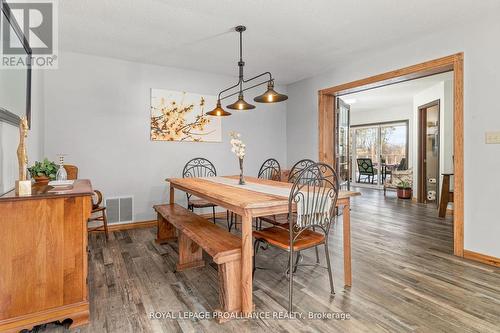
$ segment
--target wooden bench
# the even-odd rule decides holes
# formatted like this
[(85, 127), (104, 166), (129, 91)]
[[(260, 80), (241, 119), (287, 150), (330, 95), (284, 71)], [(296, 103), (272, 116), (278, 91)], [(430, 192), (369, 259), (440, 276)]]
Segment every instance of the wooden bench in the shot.
[(179, 260), (176, 270), (180, 271), (205, 265), (202, 256), (203, 250), (210, 255), (218, 266), (219, 284), (219, 297), (222, 312), (241, 312), (241, 238), (238, 237), (215, 225), (204, 218), (177, 204), (166, 204), (153, 206), (158, 216), (157, 243), (161, 244), (178, 238)]

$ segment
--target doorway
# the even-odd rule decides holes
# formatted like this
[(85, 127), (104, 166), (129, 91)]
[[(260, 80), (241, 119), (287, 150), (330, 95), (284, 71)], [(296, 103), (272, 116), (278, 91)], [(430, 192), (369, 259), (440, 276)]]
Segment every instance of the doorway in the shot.
[(424, 77), (449, 71), (453, 71), (453, 149), (454, 187), (453, 234), (453, 251), (456, 256), (464, 257), (464, 171), (463, 112), (463, 52), (452, 55), (369, 77), (328, 88), (319, 90), (318, 116), (319, 148), (319, 160), (336, 168), (335, 152), (336, 140), (335, 135), (336, 121), (336, 113), (331, 111), (336, 110), (336, 98), (347, 94), (366, 90)]
[(419, 163), (418, 174), (418, 189), (417, 202), (428, 204), (438, 205), (439, 201), (440, 165), (440, 125), (440, 101), (438, 100), (418, 107), (419, 122), (418, 129), (419, 133), (418, 158)]

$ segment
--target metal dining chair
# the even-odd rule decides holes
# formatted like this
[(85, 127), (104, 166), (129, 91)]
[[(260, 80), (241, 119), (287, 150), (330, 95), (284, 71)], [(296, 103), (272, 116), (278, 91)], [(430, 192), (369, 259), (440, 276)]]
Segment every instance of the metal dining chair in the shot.
[[(183, 169), (182, 174), (183, 178), (204, 177), (213, 177), (217, 176), (216, 168), (209, 160), (201, 157), (197, 157), (199, 158), (194, 158), (187, 162)], [(216, 205), (206, 200), (197, 198), (193, 199), (191, 194), (186, 193), (188, 204), (188, 209), (192, 211), (196, 208), (196, 209), (205, 208), (212, 208), (213, 218), (213, 223), (216, 224), (216, 218), (215, 209)]]
[(256, 269), (256, 258), (259, 248), (266, 249), (270, 246), (275, 247), (288, 252), (288, 264), (285, 273), (289, 280), (289, 302), (288, 309), (291, 314), (293, 307), (293, 276), (299, 266), (311, 266), (306, 264), (299, 264), (300, 252), (312, 248), (316, 249), (320, 246), (324, 246), (327, 267), (330, 285), (330, 293), (334, 295), (334, 284), (328, 246), (328, 234), (332, 223), (336, 218), (335, 210), (339, 187), (338, 180), (335, 170), (325, 163), (315, 163), (307, 167), (296, 177), (289, 196), (289, 202), (288, 225), (274, 226), (253, 232), (254, 240), (254, 274)]
[[(316, 163), (312, 160), (308, 159), (302, 159), (295, 163), (292, 167), (288, 175), (288, 179), (286, 180), (290, 183), (293, 183), (300, 173), (306, 168), (311, 165), (315, 164)], [(287, 217), (281, 216), (280, 215), (281, 219), (276, 219), (278, 218), (274, 215), (272, 216), (266, 216), (259, 218), (260, 226), (262, 225), (262, 221), (266, 222), (273, 225), (278, 225), (284, 223), (279, 221), (280, 220), (284, 220), (282, 219)]]
[(302, 171), (315, 163), (313, 160), (309, 159), (302, 159), (293, 165), (290, 171), (288, 178), (288, 182), (290, 183), (294, 183)]
[(258, 173), (258, 178), (263, 179), (278, 181), (281, 181), (281, 170), (279, 162), (275, 159), (274, 158), (270, 158), (265, 161), (264, 162), (261, 166)]

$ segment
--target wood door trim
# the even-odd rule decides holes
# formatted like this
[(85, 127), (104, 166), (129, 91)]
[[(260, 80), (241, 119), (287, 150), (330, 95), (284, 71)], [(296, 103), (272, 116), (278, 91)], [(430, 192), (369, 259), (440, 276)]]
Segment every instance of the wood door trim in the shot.
[(454, 72), (454, 128), (454, 200), (454, 255), (464, 257), (464, 175), (463, 118), (463, 63), (464, 55), (463, 52), (410, 66), (332, 87), (318, 90), (318, 110), (319, 160), (335, 167), (334, 143), (335, 115), (335, 98), (346, 94), (380, 87), (450, 71)]
[[(441, 111), (441, 104), (439, 99), (428, 103), (421, 105), (417, 107), (418, 113), (418, 136), (418, 144), (417, 148), (418, 154), (418, 169), (414, 171), (417, 173), (417, 183), (418, 185), (417, 202), (421, 203), (425, 203), (425, 195), (423, 190), (426, 186), (426, 174), (422, 171), (425, 165), (424, 160), (424, 156), (426, 152), (427, 148), (426, 138), (423, 135), (423, 127), (427, 128), (427, 113), (424, 118), (423, 111), (431, 107), (436, 106), (438, 107), (438, 125), (439, 129), (438, 136), (439, 141), (441, 137), (441, 123), (440, 119)], [(439, 156), (441, 152), (440, 142), (439, 144), (438, 153), (438, 178), (440, 178), (439, 170), (440, 170)], [(439, 203), (439, 182), (436, 188), (437, 203)]]

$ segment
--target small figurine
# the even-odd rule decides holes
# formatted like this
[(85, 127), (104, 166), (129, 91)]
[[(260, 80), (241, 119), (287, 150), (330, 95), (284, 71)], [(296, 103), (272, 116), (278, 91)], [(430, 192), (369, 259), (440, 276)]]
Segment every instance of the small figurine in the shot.
[(19, 180), (16, 181), (16, 194), (21, 196), (24, 195), (31, 195), (31, 181), (27, 179), (27, 169), (28, 159), (26, 151), (26, 139), (28, 135), (28, 129), (29, 131), (27, 120), (24, 116), (20, 121), (19, 132), (20, 137), (19, 144), (17, 151), (18, 162), (19, 170)]

